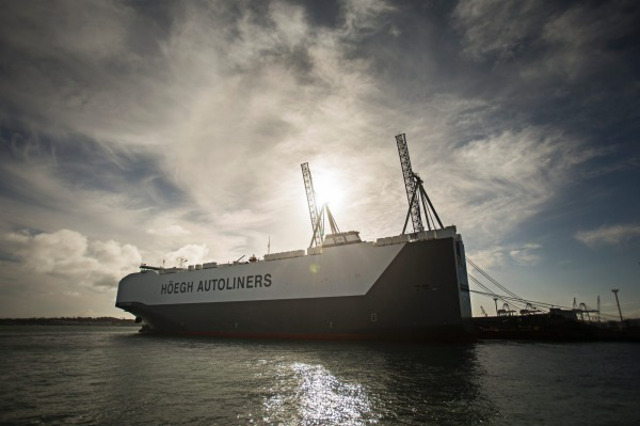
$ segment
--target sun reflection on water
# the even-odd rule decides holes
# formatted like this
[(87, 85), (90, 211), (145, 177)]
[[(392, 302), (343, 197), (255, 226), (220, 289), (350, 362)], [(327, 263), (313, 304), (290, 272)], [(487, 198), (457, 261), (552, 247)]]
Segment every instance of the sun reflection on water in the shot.
[(371, 413), (371, 403), (364, 387), (357, 383), (348, 383), (340, 380), (321, 365), (313, 365), (302, 363), (294, 363), (286, 366), (279, 380), (277, 388), (271, 389), (272, 393), (264, 402), (264, 407), (267, 415), (263, 420), (268, 423), (276, 423), (310, 425), (338, 424), (345, 425), (361, 425), (375, 423)]

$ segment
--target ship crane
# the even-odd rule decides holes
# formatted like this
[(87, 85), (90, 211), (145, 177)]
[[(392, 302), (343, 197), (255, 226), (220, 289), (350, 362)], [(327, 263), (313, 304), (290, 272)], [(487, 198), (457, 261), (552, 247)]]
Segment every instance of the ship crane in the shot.
[(316, 224), (319, 224), (319, 218), (316, 201), (311, 174), (308, 162), (306, 162), (301, 164), (302, 171), (306, 194), (310, 216), (312, 229), (314, 231), (311, 246), (320, 246), (322, 241), (320, 234), (315, 232)]
[(422, 218), (423, 214), (428, 230), (436, 229), (436, 221), (440, 228), (444, 228), (442, 223), (424, 188), (422, 179), (412, 170), (410, 158), (405, 133), (396, 135), (396, 140), (402, 169), (409, 208), (407, 214), (404, 224), (402, 234), (405, 234), (409, 218), (411, 216), (414, 232), (420, 232), (424, 231), (424, 227)]
[(314, 188), (311, 174), (308, 162), (306, 162), (301, 164), (302, 171), (305, 188), (313, 233), (309, 248), (316, 247), (320, 247), (322, 244), (322, 239), (324, 235), (325, 219), (325, 215), (329, 223), (332, 233), (335, 234), (340, 232), (336, 222), (326, 202), (321, 208), (320, 212), (318, 212)]

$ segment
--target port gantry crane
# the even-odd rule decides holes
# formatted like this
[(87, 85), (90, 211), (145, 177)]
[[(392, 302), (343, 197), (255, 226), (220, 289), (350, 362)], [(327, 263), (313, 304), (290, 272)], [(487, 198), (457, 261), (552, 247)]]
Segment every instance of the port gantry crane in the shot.
[(318, 212), (314, 188), (311, 174), (308, 162), (306, 162), (301, 164), (302, 171), (305, 188), (313, 233), (309, 248), (322, 246), (322, 239), (324, 235), (324, 226), (325, 214), (330, 224), (332, 233), (335, 234), (340, 232), (336, 222), (326, 202), (321, 208), (320, 212)]
[(402, 234), (405, 234), (408, 223), (409, 217), (411, 217), (414, 231), (415, 233), (424, 231), (424, 227), (422, 219), (423, 212), (428, 231), (436, 228), (436, 220), (440, 228), (444, 228), (442, 223), (424, 188), (422, 179), (412, 170), (410, 158), (405, 133), (396, 135), (396, 139), (404, 180), (407, 197), (409, 204), (409, 209), (404, 224)]

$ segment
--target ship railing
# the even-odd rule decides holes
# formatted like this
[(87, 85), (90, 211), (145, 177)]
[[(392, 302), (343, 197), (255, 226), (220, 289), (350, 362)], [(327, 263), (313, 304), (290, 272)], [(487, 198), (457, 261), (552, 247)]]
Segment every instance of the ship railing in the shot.
[(397, 236), (380, 238), (376, 239), (376, 245), (380, 246), (404, 243), (409, 242), (427, 240), (431, 240), (443, 238), (458, 237), (456, 227), (452, 225), (441, 229), (431, 230), (408, 234), (402, 234)]
[(292, 251), (276, 253), (268, 254), (264, 256), (264, 260), (267, 261), (277, 260), (297, 257), (304, 256), (305, 254), (305, 250), (294, 250), (296, 251)]
[(376, 245), (379, 246), (383, 246), (396, 244), (405, 243), (410, 241), (410, 235), (408, 234), (397, 235), (399, 236), (379, 238), (376, 241)]
[(410, 234), (413, 240), (429, 240), (434, 239), (454, 237), (456, 234), (456, 227), (452, 225), (441, 229), (437, 229), (419, 232), (419, 233)]
[(183, 268), (173, 267), (171, 268), (162, 268), (157, 271), (161, 274), (170, 274), (185, 271), (185, 269)]

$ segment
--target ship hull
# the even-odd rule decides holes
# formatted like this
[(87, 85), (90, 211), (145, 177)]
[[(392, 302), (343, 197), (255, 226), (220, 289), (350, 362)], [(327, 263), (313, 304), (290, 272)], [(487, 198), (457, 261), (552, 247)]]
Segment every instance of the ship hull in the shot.
[[(474, 337), (463, 247), (459, 235), (446, 238), (416, 241), (381, 247), (366, 243), (331, 248), (316, 256), (307, 255), (296, 259), (286, 259), (249, 265), (235, 265), (213, 271), (193, 271), (175, 275), (175, 281), (154, 272), (133, 274), (121, 281), (116, 305), (144, 320), (146, 331), (158, 333), (249, 338), (318, 339), (343, 340), (466, 340)], [(247, 276), (249, 270), (252, 276), (260, 276), (261, 288), (236, 288), (228, 282), (231, 275)], [(223, 280), (223, 291), (213, 283), (214, 291), (205, 292), (207, 282), (212, 283), (214, 275)], [(175, 284), (183, 285), (174, 294)], [(166, 294), (170, 282), (172, 294)]]

